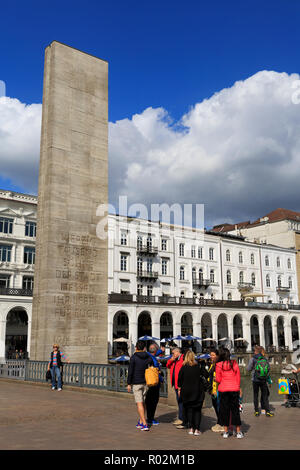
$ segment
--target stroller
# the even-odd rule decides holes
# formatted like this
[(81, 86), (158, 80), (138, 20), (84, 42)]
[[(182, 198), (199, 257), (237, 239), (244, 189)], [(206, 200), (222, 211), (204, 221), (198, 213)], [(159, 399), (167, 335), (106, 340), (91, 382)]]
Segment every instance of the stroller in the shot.
[[(294, 407), (300, 407), (300, 391), (299, 386), (298, 375), (293, 373), (293, 371), (297, 370), (295, 366), (291, 364), (287, 364), (285, 368), (280, 371), (285, 377), (282, 377), (278, 380), (279, 384), (279, 389), (278, 394), (286, 394), (286, 401), (282, 405), (287, 408)], [(291, 376), (287, 378), (286, 376)]]

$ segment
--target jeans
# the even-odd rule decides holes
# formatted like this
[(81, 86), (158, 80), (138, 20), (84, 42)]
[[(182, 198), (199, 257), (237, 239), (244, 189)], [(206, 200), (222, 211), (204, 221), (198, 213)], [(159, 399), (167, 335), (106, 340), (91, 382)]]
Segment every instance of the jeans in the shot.
[(256, 382), (253, 381), (253, 389), (254, 407), (256, 412), (259, 412), (259, 406), (258, 401), (259, 389), (261, 392), (261, 404), (262, 408), (266, 410), (266, 412), (269, 412), (270, 410), (268, 395), (269, 394), (268, 387), (266, 381)]
[(184, 421), (183, 410), (183, 403), (181, 398), (178, 394), (178, 389), (175, 389), (176, 397), (178, 405), (178, 418), (182, 421)]
[(52, 380), (52, 387), (54, 387), (56, 386), (56, 382), (55, 377), (56, 376), (58, 384), (58, 388), (61, 388), (62, 386), (61, 372), (59, 367), (58, 366), (54, 366), (49, 370), (51, 370)]
[(187, 422), (188, 427), (193, 429), (196, 430), (200, 431), (201, 416), (201, 412), (203, 403), (198, 407), (194, 407), (184, 406), (185, 414)]
[(155, 417), (155, 414), (156, 410), (159, 400), (160, 388), (160, 384), (156, 386), (149, 387), (146, 397), (145, 401), (147, 413), (147, 420), (149, 423), (153, 421)]

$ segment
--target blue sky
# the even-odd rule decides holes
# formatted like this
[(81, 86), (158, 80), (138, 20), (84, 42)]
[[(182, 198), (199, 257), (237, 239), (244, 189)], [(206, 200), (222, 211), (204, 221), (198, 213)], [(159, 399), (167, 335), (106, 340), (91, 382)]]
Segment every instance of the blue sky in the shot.
[[(110, 174), (109, 178), (110, 200), (114, 204), (118, 195), (127, 194), (130, 202), (157, 203), (205, 203), (209, 224), (254, 219), (280, 206), (300, 211), (300, 195), (297, 189), (300, 175), (300, 105), (291, 104), (291, 90), (295, 81), (299, 80), (300, 4), (298, 0), (270, 0), (150, 1), (53, 1), (49, 4), (38, 1), (11, 1), (1, 5), (0, 50), (0, 80), (5, 80), (7, 97), (19, 100), (2, 103), (0, 109), (0, 188), (32, 193), (37, 191), (39, 147), (39, 131), (42, 96), (44, 50), (54, 39), (109, 61)], [(187, 135), (181, 133), (181, 124), (186, 125)]]
[(167, 0), (137, 1), (112, 0), (108, 1), (51, 1), (50, 5), (39, 1), (12, 1), (1, 4), (0, 53), (0, 78), (6, 82), (8, 96), (15, 97), (26, 103), (40, 103), (42, 98), (42, 81), (44, 48), (54, 39), (95, 55), (109, 61), (109, 120), (115, 121), (142, 111), (149, 106), (156, 107), (163, 106), (177, 120), (191, 105), (234, 83), (264, 69), (290, 73), (299, 71), (300, 17), (300, 2), (296, 0), (249, 0), (171, 1)]

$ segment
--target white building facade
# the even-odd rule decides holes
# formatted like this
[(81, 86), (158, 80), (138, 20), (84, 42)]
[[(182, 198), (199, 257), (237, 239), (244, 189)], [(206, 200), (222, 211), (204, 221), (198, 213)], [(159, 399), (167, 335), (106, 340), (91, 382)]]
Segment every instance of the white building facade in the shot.
[[(113, 340), (123, 337), (129, 338), (131, 351), (137, 339), (146, 334), (159, 338), (191, 334), (203, 339), (197, 343), (198, 350), (212, 344), (208, 338), (216, 341), (227, 337), (235, 344), (244, 344), (248, 352), (255, 343), (278, 349), (293, 350), (293, 342), (299, 339), (300, 315), (295, 250), (264, 244), (251, 243), (238, 236), (220, 234), (138, 219), (108, 215), (108, 279), (109, 301), (108, 326), (108, 350), (110, 354), (118, 347), (125, 346)], [(30, 357), (30, 339), (34, 274), (37, 197), (6, 191), (0, 191), (0, 358), (9, 357), (17, 349), (26, 349)], [(244, 338), (244, 343), (234, 343), (239, 338)]]

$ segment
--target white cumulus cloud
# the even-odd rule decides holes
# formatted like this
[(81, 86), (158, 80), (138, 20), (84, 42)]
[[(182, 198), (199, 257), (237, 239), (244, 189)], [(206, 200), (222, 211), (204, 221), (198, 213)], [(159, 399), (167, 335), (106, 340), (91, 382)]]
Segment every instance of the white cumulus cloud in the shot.
[[(196, 104), (177, 122), (173, 121), (167, 110), (160, 108), (149, 108), (131, 118), (109, 123), (109, 184), (110, 202), (117, 207), (119, 195), (127, 195), (129, 204), (139, 203), (150, 204), (205, 203), (205, 225), (253, 219), (278, 207), (300, 210), (299, 180), (300, 176), (300, 105), (294, 101), (295, 83), (299, 83), (299, 75), (266, 71), (261, 71), (243, 81), (238, 81), (233, 85)], [(0, 152), (1, 176), (24, 188), (28, 192), (35, 192), (37, 188), (41, 116), (41, 104), (26, 105), (15, 99), (0, 97)]]
[(31, 193), (35, 193), (37, 189), (39, 158), (41, 119), (42, 105), (38, 104), (25, 105), (18, 100), (7, 97), (0, 97), (0, 162), (1, 170), (0, 174), (2, 178), (10, 180), (16, 185)]

